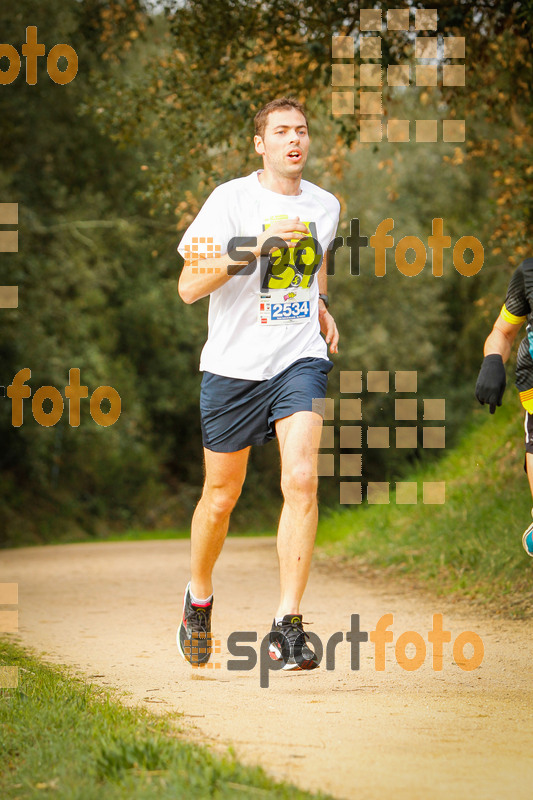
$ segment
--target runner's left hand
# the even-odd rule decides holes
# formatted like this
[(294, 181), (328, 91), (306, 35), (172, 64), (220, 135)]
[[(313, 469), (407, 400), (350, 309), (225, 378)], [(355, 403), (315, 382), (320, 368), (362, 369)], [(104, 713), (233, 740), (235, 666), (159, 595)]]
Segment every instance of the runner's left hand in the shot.
[(320, 329), (326, 340), (326, 342), (330, 347), (330, 353), (338, 353), (338, 345), (339, 335), (336, 324), (334, 319), (325, 306), (322, 300), (319, 300), (319, 319)]

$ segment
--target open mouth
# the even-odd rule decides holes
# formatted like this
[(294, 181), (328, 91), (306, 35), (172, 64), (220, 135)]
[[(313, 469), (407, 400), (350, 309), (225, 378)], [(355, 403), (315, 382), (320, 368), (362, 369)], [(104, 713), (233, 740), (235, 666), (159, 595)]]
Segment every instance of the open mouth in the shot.
[(302, 157), (302, 154), (298, 151), (290, 151), (287, 156), (289, 159), (295, 162), (300, 161)]

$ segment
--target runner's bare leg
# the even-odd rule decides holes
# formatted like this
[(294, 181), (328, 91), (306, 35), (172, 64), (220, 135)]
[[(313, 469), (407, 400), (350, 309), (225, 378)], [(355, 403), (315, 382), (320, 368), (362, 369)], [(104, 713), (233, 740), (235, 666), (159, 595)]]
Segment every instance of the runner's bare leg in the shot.
[(318, 446), (323, 417), (314, 412), (302, 411), (276, 421), (276, 432), (279, 442), (282, 467), (281, 482), (284, 501), (278, 528), (277, 545), (280, 569), (280, 604), (276, 613), (276, 617), (299, 612), (300, 603), (308, 580), (318, 518), (317, 489), (318, 485), (317, 470)]
[(219, 453), (204, 448), (205, 470), (205, 481), (202, 495), (194, 513), (191, 526), (191, 590), (194, 596), (201, 599), (209, 597), (213, 591), (212, 580), (212, 572), (217, 559), (222, 549), (227, 532), (231, 513), (240, 495), (245, 476), (250, 447), (231, 453)]
[(533, 454), (526, 451), (526, 469), (530, 488), (533, 499)]

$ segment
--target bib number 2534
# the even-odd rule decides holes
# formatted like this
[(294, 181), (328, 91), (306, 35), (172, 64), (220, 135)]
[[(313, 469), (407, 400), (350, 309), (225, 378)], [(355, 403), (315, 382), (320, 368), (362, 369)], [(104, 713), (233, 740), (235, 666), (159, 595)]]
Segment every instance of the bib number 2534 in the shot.
[(304, 302), (282, 303), (273, 303), (271, 307), (272, 319), (289, 319), (305, 317), (309, 316), (309, 301), (302, 301)]

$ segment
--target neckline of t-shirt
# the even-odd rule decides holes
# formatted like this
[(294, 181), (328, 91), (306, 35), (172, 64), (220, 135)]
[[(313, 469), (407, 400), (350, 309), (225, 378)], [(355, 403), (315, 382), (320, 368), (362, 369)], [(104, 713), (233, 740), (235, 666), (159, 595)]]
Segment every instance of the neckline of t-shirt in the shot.
[(256, 170), (250, 176), (256, 185), (258, 190), (262, 191), (274, 196), (279, 199), (282, 198), (292, 201), (298, 201), (304, 199), (306, 194), (305, 189), (301, 186), (301, 191), (299, 195), (287, 195), (277, 192), (271, 190), (267, 188), (262, 185), (259, 179), (259, 173), (264, 170)]

